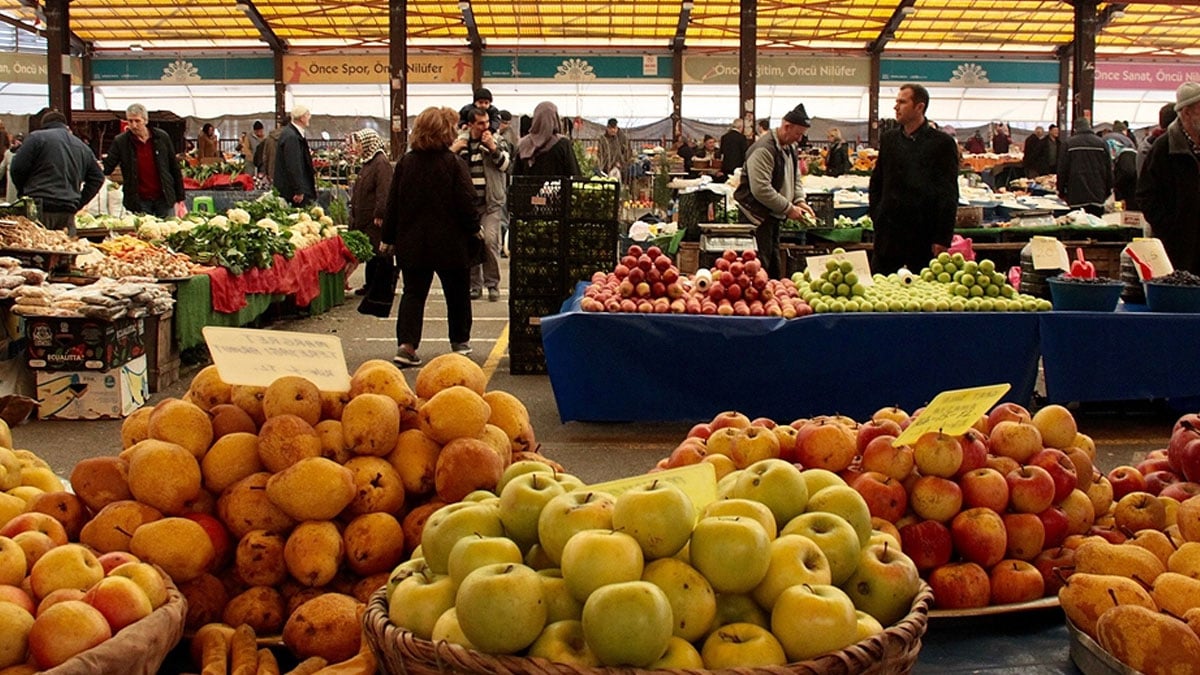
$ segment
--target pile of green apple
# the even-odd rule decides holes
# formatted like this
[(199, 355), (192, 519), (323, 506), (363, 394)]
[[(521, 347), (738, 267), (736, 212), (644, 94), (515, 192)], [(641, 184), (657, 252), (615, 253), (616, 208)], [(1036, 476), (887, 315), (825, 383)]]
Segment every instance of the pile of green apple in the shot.
[(449, 642), (486, 653), (518, 655), (586, 667), (609, 666), (706, 669), (783, 665), (842, 649), (904, 618), (922, 585), (917, 569), (892, 536), (872, 530), (867, 502), (830, 471), (803, 471), (787, 461), (772, 459), (758, 462), (718, 483), (718, 499), (698, 510), (684, 490), (654, 476), (616, 496), (581, 486), (576, 478), (517, 463), (508, 470), (497, 495), (449, 505), (429, 516), (418, 551), (393, 571), (387, 587), (390, 621), (422, 639)]
[(810, 304), (816, 313), (842, 312), (1049, 311), (1052, 307), (1050, 301), (1017, 292), (996, 269), (993, 261), (985, 260), (978, 262), (964, 260), (961, 253), (942, 253), (918, 274), (897, 273), (873, 275), (871, 285), (845, 283), (848, 274), (853, 275), (852, 266), (847, 262), (829, 261), (819, 277), (814, 279), (810, 270), (795, 273), (792, 278), (801, 297)]

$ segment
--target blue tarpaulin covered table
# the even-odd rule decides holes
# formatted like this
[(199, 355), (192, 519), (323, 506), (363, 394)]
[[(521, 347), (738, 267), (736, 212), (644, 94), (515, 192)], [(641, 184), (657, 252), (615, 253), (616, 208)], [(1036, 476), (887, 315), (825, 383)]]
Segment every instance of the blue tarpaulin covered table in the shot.
[(549, 374), (562, 421), (706, 421), (723, 410), (738, 410), (752, 417), (765, 416), (781, 421), (821, 414), (845, 414), (862, 420), (881, 407), (896, 404), (910, 411), (923, 405), (943, 390), (1003, 383), (1013, 385), (1004, 399), (1029, 405), (1036, 379), (1038, 359), (1038, 316), (1031, 313), (820, 314), (793, 320), (759, 317), (721, 317), (667, 314), (620, 314), (581, 312), (578, 307), (585, 284), (581, 284), (560, 314), (542, 319), (541, 330)]

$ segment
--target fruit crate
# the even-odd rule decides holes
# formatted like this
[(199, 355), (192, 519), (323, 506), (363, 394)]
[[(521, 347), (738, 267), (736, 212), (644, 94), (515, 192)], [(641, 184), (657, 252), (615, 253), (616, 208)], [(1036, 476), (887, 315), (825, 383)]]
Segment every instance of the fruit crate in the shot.
[(698, 241), (700, 234), (699, 223), (726, 222), (727, 205), (725, 195), (708, 190), (697, 190), (692, 192), (681, 193), (679, 197), (678, 210), (678, 228), (686, 230), (685, 241)]
[(617, 222), (620, 210), (620, 183), (615, 181), (572, 181), (570, 186), (568, 219), (572, 221), (600, 221), (611, 222), (614, 226)]
[(565, 252), (567, 260), (594, 262), (610, 270), (617, 264), (617, 247), (619, 238), (617, 223), (613, 222), (573, 222), (566, 225), (565, 230), (566, 235)]
[(830, 228), (834, 228), (835, 212), (833, 194), (826, 192), (806, 194), (805, 200), (815, 213), (817, 227)]
[(565, 265), (555, 260), (526, 260), (515, 256), (510, 262), (510, 277), (511, 293), (515, 296), (550, 295), (562, 292), (564, 284)]
[(560, 221), (544, 219), (513, 219), (509, 231), (509, 246), (514, 258), (534, 260), (558, 260), (561, 249), (561, 230)]
[[(566, 216), (566, 205), (570, 198), (569, 178), (566, 182), (560, 177), (530, 176), (514, 176), (508, 192), (508, 205), (510, 217), (515, 220), (541, 219), (561, 222)], [(563, 184), (569, 186), (564, 189)]]

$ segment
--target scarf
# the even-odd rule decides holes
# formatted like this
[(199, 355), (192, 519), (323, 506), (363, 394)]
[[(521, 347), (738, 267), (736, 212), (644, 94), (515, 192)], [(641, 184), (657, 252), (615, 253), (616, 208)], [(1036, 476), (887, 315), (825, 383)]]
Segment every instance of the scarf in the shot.
[(364, 164), (370, 160), (378, 153), (383, 151), (383, 146), (382, 141), (377, 132), (371, 129), (363, 129), (354, 133), (354, 137), (361, 147), (361, 160)]
[(534, 157), (543, 153), (551, 148), (561, 138), (558, 132), (559, 124), (559, 118), (556, 106), (551, 102), (545, 101), (537, 105), (533, 114), (530, 131), (527, 135), (521, 138), (518, 144), (518, 156), (528, 164), (531, 164)]

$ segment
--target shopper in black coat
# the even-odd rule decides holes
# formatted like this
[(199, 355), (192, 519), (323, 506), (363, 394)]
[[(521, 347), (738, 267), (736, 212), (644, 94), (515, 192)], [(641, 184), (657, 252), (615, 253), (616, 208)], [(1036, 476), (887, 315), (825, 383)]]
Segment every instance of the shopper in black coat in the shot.
[(481, 258), (484, 243), (480, 236), (479, 214), (475, 206), (475, 191), (467, 164), (448, 148), (456, 137), (457, 113), (449, 108), (429, 107), (415, 119), (411, 134), (411, 150), (400, 159), (393, 172), (386, 217), (383, 223), (381, 253), (389, 256), (394, 250), (403, 278), (403, 290), (396, 329), (398, 348), (394, 361), (404, 366), (416, 366), (422, 362), (416, 352), (420, 344), (425, 303), (435, 272), (441, 282), (445, 297), (451, 350), (457, 353), (468, 354), (472, 321), (470, 293), (470, 270)]
[(1139, 176), (1136, 197), (1154, 236), (1161, 240), (1174, 268), (1200, 274), (1200, 163), (1195, 149), (1200, 146), (1200, 83), (1183, 83), (1176, 92), (1178, 119), (1168, 125), (1166, 133), (1152, 144)]
[(825, 164), (825, 174), (832, 177), (840, 176), (849, 172), (851, 167), (848, 145), (843, 138), (839, 128), (834, 127), (829, 130), (828, 135), (830, 143), (827, 153)]
[(726, 178), (733, 175), (736, 170), (743, 167), (745, 159), (750, 143), (743, 131), (745, 122), (740, 118), (733, 121), (731, 129), (721, 136), (719, 147), (721, 166), (720, 174)]
[(42, 128), (31, 133), (11, 162), (11, 176), (19, 194), (37, 200), (39, 209), (39, 219), (47, 229), (66, 229), (71, 236), (75, 235), (75, 214), (97, 194), (104, 181), (94, 154), (84, 142), (72, 134), (62, 113), (57, 111), (49, 111), (42, 118)]
[(276, 149), (272, 180), (279, 195), (293, 206), (303, 206), (317, 199), (315, 177), (311, 152), (304, 134), (308, 127), (312, 114), (305, 105), (296, 105), (291, 114), (292, 122), (281, 131)]
[(518, 143), (514, 171), (514, 175), (551, 176), (580, 176), (581, 173), (571, 140), (559, 133), (559, 118), (557, 108), (552, 102), (544, 101), (535, 107), (529, 132)]
[(1113, 171), (1108, 145), (1093, 131), (1089, 120), (1081, 118), (1076, 121), (1076, 132), (1064, 145), (1060, 154), (1057, 177), (1057, 187), (1059, 195), (1072, 209), (1082, 209), (1094, 215), (1103, 215), (1105, 203), (1113, 190)]

